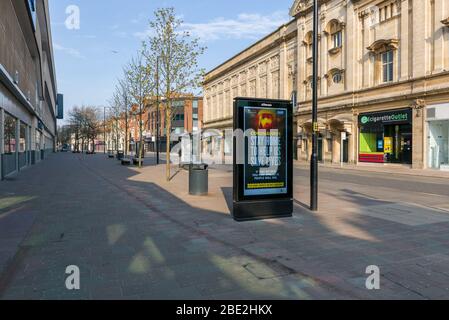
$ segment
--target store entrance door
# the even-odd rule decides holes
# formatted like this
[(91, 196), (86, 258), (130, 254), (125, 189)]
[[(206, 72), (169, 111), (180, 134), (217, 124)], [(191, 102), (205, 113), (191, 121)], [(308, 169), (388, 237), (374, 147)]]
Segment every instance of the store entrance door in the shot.
[(385, 162), (389, 163), (393, 163), (412, 164), (412, 126), (408, 124), (402, 125), (388, 125), (384, 126), (384, 142)]
[(410, 133), (405, 133), (401, 135), (401, 161), (402, 163), (411, 164), (412, 162), (412, 134)]

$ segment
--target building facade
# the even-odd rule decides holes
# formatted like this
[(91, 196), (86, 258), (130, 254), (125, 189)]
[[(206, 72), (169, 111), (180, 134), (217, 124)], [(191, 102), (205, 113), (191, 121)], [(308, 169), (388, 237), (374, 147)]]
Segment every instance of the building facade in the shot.
[[(178, 135), (182, 135), (188, 133), (200, 132), (203, 125), (203, 98), (190, 95), (178, 98), (173, 100), (173, 116), (171, 120), (172, 132)], [(155, 151), (155, 147), (157, 131), (157, 111), (155, 97), (148, 104), (142, 116), (143, 122), (143, 134), (147, 151)], [(107, 150), (124, 150), (125, 142), (125, 117), (123, 113), (118, 119), (111, 118), (107, 120), (106, 131), (106, 142)], [(128, 148), (132, 153), (135, 149), (136, 142), (140, 141), (140, 133), (139, 116), (135, 111), (128, 115), (128, 138), (129, 146)], [(165, 151), (166, 135), (167, 124), (165, 114), (165, 106), (164, 99), (161, 98), (159, 104), (160, 113), (159, 118), (160, 125), (159, 129), (160, 145), (160, 150)], [(136, 105), (134, 110), (138, 110)]]
[[(57, 105), (58, 100), (48, 4), (48, 0), (1, 0), (0, 5), (0, 129), (1, 175), (2, 179), (45, 158), (47, 154), (53, 152), (56, 146), (56, 120), (59, 115)], [(59, 96), (60, 105), (63, 101)]]
[[(177, 99), (175, 99), (172, 106), (174, 111), (172, 122), (172, 129), (176, 134), (190, 133), (201, 130), (203, 123), (203, 98), (201, 97), (188, 96)], [(148, 130), (151, 136), (156, 136), (157, 130), (157, 120), (156, 107), (152, 106), (148, 115)], [(165, 109), (163, 99), (160, 103), (160, 129), (159, 136), (165, 136), (166, 134)]]
[[(448, 169), (449, 71), (449, 3), (445, 0), (321, 0), (320, 5), (319, 38), (319, 73), (318, 77), (319, 111), (319, 160), (329, 163), (390, 163), (407, 164), (414, 168)], [(297, 136), (295, 142), (297, 159), (307, 161), (311, 157), (312, 35), (312, 17), (313, 1), (296, 0), (290, 11), (293, 20), (276, 31), (207, 74), (204, 85), (205, 93), (205, 128), (232, 128), (232, 99), (237, 96), (262, 97), (288, 99), (295, 95)]]

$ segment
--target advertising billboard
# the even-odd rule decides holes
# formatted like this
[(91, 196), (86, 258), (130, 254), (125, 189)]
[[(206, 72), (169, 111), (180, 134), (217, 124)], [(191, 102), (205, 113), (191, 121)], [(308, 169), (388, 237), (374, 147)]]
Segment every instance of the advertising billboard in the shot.
[(245, 105), (244, 110), (244, 131), (249, 132), (249, 136), (246, 142), (244, 172), (244, 196), (260, 195), (287, 194), (287, 160), (286, 158), (289, 147), (287, 144), (287, 108), (250, 107)]
[(283, 216), (291, 216), (293, 203), (292, 197), (293, 193), (292, 179), (293, 157), (293, 113), (291, 101), (279, 100), (236, 98), (234, 102), (234, 128), (235, 132), (234, 151), (234, 219), (240, 220), (258, 219)]

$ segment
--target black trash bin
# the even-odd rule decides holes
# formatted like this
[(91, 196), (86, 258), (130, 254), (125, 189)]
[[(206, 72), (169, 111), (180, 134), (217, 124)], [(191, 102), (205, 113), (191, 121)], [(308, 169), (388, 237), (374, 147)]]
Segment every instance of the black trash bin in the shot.
[(200, 165), (190, 165), (189, 170), (189, 195), (208, 195), (208, 165), (204, 164)]
[(118, 151), (117, 154), (117, 158), (120, 162), (124, 157), (124, 152), (122, 151)]

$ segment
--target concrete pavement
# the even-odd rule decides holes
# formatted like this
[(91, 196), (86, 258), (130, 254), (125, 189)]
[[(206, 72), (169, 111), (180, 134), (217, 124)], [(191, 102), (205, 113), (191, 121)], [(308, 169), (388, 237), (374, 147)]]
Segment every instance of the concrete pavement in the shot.
[[(120, 166), (116, 160), (108, 159), (103, 155), (55, 154), (49, 160), (0, 185), (0, 252), (4, 262), (0, 283), (0, 297), (4, 299), (290, 299), (378, 299), (430, 299), (449, 298), (449, 214), (447, 191), (449, 184), (445, 179), (405, 176), (379, 177), (378, 173), (344, 173), (322, 170), (320, 184), (320, 212), (311, 214), (307, 209), (308, 189), (307, 172), (299, 167), (295, 172), (295, 215), (288, 219), (235, 223), (228, 212), (232, 201), (232, 177), (228, 167), (210, 170), (210, 195), (206, 197), (190, 197), (187, 192), (187, 173), (179, 171), (170, 183), (165, 181), (164, 166), (147, 165), (142, 169)], [(65, 286), (67, 265), (78, 265), (81, 271), (81, 290), (69, 291)], [(366, 267), (377, 264), (381, 271), (381, 290), (365, 289)]]

